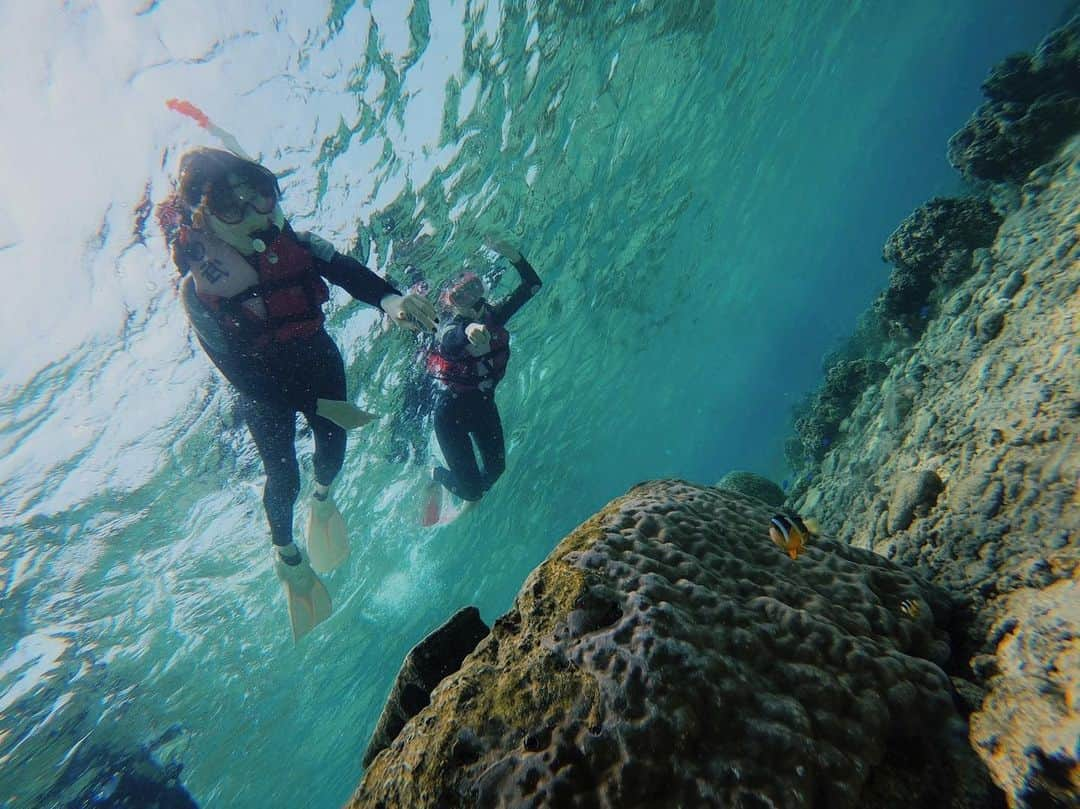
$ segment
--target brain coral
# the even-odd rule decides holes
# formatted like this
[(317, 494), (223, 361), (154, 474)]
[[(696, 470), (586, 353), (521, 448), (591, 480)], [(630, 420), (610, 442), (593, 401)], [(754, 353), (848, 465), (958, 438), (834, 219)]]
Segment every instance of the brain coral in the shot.
[(767, 539), (768, 510), (759, 501), (731, 492), (674, 481), (657, 481), (636, 487), (574, 531), (528, 579), (512, 607), (456, 672), (434, 688), (430, 705), (407, 723), (393, 744), (377, 756), (350, 804), (357, 807), (510, 807), (585, 806), (847, 807), (863, 805), (876, 771), (894, 748), (923, 749), (945, 729), (954, 729), (949, 680), (940, 667), (950, 651), (937, 625), (950, 610), (946, 599), (912, 574), (877, 555), (822, 539), (793, 561)]
[(786, 499), (783, 489), (771, 480), (755, 473), (744, 470), (734, 470), (724, 475), (716, 484), (716, 488), (738, 492), (758, 499), (774, 507), (781, 507)]

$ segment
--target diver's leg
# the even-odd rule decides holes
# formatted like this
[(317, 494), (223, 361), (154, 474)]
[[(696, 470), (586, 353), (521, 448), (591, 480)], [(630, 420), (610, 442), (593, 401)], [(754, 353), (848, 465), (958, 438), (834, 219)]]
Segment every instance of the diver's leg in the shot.
[[(276, 385), (277, 395), (289, 402), (283, 406), (275, 406), (242, 396), (241, 407), (267, 473), (267, 479), (264, 491), (264, 505), (270, 525), (274, 550), (274, 569), (284, 589), (293, 638), (297, 640), (331, 615), (332, 604), (329, 594), (293, 541), (292, 530), (294, 504), (300, 488), (299, 470), (295, 452), (296, 410), (287, 386)], [(268, 380), (277, 383), (282, 380), (274, 374), (267, 374)]]
[(276, 548), (280, 550), (292, 544), (293, 507), (299, 492), (299, 472), (295, 451), (295, 412), (271, 407), (241, 395), (240, 406), (264, 466), (266, 477), (263, 499), (264, 507), (270, 527), (272, 541)]
[(436, 434), (441, 449), (449, 469), (435, 468), (435, 479), (452, 493), (466, 500), (478, 500), (482, 494), (481, 479), (466, 421), (468, 413), (465, 397), (457, 397), (445, 392), (436, 405), (434, 418)]
[(306, 389), (304, 393), (302, 411), (312, 430), (315, 446), (313, 465), (315, 474), (316, 492), (323, 495), (333, 482), (342, 467), (347, 443), (346, 430), (328, 419), (316, 414), (315, 403), (320, 399), (341, 401), (346, 399), (347, 388), (343, 361), (335, 343), (324, 333), (319, 333), (312, 338), (307, 348)]
[(345, 430), (323, 418), (317, 416), (309, 420), (315, 443), (313, 463), (317, 493), (323, 494), (332, 484), (343, 465), (347, 442)]
[(490, 489), (505, 470), (505, 444), (502, 424), (493, 395), (488, 395), (474, 405), (473, 435), (483, 463), (484, 470), (482, 479), (484, 492)]

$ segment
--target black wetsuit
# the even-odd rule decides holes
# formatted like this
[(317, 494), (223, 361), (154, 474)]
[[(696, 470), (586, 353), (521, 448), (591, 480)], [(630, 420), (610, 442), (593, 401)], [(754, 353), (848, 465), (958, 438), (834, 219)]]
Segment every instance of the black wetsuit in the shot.
[[(241, 339), (208, 339), (196, 326), (196, 334), (208, 356), (240, 394), (241, 408), (267, 474), (263, 500), (274, 545), (283, 546), (292, 542), (293, 508), (300, 489), (299, 470), (295, 450), (296, 413), (302, 413), (312, 430), (315, 446), (313, 462), (316, 482), (329, 486), (342, 467), (346, 445), (346, 430), (315, 413), (317, 399), (346, 400), (347, 394), (343, 360), (331, 337), (321, 328), (311, 335), (273, 343), (255, 350)], [(345, 289), (354, 298), (377, 307), (385, 296), (399, 291), (356, 260), (336, 252), (325, 242), (303, 234), (297, 240), (312, 252), (312, 270), (327, 281)], [(181, 273), (188, 273), (181, 252), (174, 250), (174, 258)], [(194, 295), (182, 288), (182, 293), (189, 301)], [(182, 283), (194, 287), (190, 278)]]
[[(494, 378), (486, 379), (474, 373), (452, 379), (441, 378), (443, 384), (436, 398), (434, 413), (435, 428), (440, 447), (449, 468), (436, 467), (435, 479), (456, 496), (472, 501), (480, 499), (505, 470), (505, 445), (502, 425), (495, 401), (494, 390), (504, 370), (504, 364)], [(506, 299), (493, 305), (481, 300), (479, 318), (472, 318), (456, 315), (438, 331), (432, 352), (453, 362), (468, 365), (484, 362), (485, 356), (472, 357), (468, 352), (469, 342), (465, 332), (466, 326), (476, 321), (501, 330), (507, 322), (541, 287), (542, 281), (528, 261), (523, 258), (515, 266), (521, 278), (519, 285)], [(477, 462), (473, 441), (479, 452), (483, 470)]]

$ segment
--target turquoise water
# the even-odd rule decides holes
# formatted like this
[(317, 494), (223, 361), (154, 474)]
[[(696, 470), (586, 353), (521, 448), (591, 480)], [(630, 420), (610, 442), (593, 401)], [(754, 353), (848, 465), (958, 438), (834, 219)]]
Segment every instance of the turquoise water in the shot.
[[(944, 144), (979, 102), (978, 86), (993, 61), (1036, 43), (1070, 5), (1064, 2), (830, 2), (375, 2), (265, 8), (245, 1), (216, 14), (194, 4), (135, 3), (123, 11), (75, 3), (47, 14), (57, 33), (33, 52), (30, 22), (5, 8), (3, 29), (23, 31), (26, 66), (27, 132), (7, 132), (0, 180), (12, 181), (29, 162), (48, 192), (0, 206), (0, 268), (9, 287), (0, 373), (0, 806), (62, 805), (107, 770), (109, 758), (167, 735), (157, 757), (183, 764), (182, 780), (202, 806), (339, 806), (358, 782), (360, 758), (403, 654), (428, 631), (464, 604), (476, 604), (489, 622), (506, 609), (524, 578), (568, 530), (639, 480), (669, 475), (710, 483), (734, 467), (782, 478), (790, 407), (820, 379), (820, 363), (888, 279), (879, 246), (902, 217), (931, 195), (957, 189)], [(480, 241), (494, 231), (518, 243), (546, 281), (543, 292), (513, 320), (513, 358), (498, 396), (510, 450), (507, 473), (480, 505), (446, 528), (418, 528), (424, 465), (388, 462), (392, 421), (416, 346), (338, 292), (331, 305), (330, 329), (346, 355), (352, 394), (385, 418), (353, 439), (335, 495), (352, 529), (353, 556), (326, 580), (336, 603), (334, 616), (295, 649), (288, 635), (283, 598), (270, 567), (258, 461), (227, 394), (192, 341), (178, 308), (162, 238), (145, 218), (146, 202), (162, 199), (179, 154), (205, 136), (162, 104), (170, 96), (190, 97), (283, 177), (285, 210), (298, 228), (311, 228), (400, 279), (406, 261), (442, 281), (462, 269), (497, 270)], [(48, 165), (25, 158), (36, 143), (50, 149)], [(46, 284), (27, 278), (28, 270), (51, 273)]]

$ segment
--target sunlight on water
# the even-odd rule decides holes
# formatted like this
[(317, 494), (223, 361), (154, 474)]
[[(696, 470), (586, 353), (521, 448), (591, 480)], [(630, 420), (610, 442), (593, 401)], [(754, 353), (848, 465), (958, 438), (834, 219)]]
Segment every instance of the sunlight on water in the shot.
[(6, 711), (21, 698), (27, 694), (57, 666), (67, 646), (63, 639), (52, 635), (37, 633), (20, 639), (12, 653), (0, 663), (0, 680), (4, 685), (5, 690), (0, 700), (0, 711)]
[[(360, 779), (360, 758), (403, 655), (428, 631), (467, 603), (492, 622), (563, 534), (638, 480), (671, 475), (711, 483), (735, 466), (783, 478), (782, 448), (791, 404), (819, 378), (821, 360), (888, 278), (879, 257), (882, 240), (912, 206), (953, 183), (943, 144), (977, 103), (978, 82), (995, 59), (1037, 41), (1066, 4), (975, 3), (583, 2), (436, 2), (232, 3), (220, 8), (144, 1), (123, 3), (9, 4), (0, 11), (6, 59), (4, 83), (24, 125), (1, 134), (0, 185), (22, 190), (0, 203), (0, 265), (5, 281), (0, 371), (0, 806), (63, 805), (87, 788), (105, 789), (116, 757), (150, 746), (160, 762), (184, 765), (180, 779), (201, 804), (237, 807), (340, 805)], [(312, 229), (399, 283), (412, 263), (436, 286), (468, 266), (505, 295), (514, 276), (482, 243), (493, 232), (518, 243), (546, 282), (542, 293), (514, 319), (511, 369), (498, 394), (509, 450), (507, 472), (481, 503), (447, 526), (420, 528), (432, 438), (397, 418), (415, 367), (417, 343), (338, 290), (327, 308), (329, 328), (345, 357), (351, 395), (381, 418), (354, 437), (334, 494), (351, 528), (352, 557), (327, 579), (336, 613), (294, 649), (270, 558), (260, 464), (228, 392), (194, 342), (174, 294), (173, 268), (148, 210), (167, 195), (180, 154), (210, 137), (163, 106), (169, 97), (193, 99), (282, 178), (284, 208), (297, 230)], [(311, 439), (298, 440), (304, 486), (295, 523), (306, 523)]]

